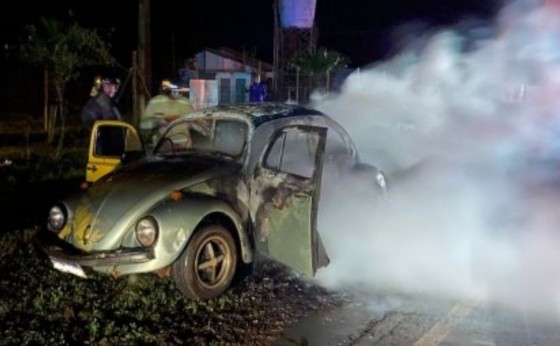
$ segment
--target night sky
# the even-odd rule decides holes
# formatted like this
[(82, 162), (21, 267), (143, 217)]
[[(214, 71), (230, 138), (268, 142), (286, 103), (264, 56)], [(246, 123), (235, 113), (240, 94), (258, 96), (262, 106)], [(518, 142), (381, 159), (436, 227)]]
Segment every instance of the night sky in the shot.
[[(169, 75), (173, 78), (176, 70), (186, 58), (207, 47), (227, 47), (252, 54), (265, 61), (272, 62), (273, 38), (273, 0), (204, 0), (192, 5), (193, 1), (151, 1), (153, 76)], [(386, 1), (364, 0), (317, 0), (315, 21), (319, 31), (319, 46), (347, 55), (353, 66), (360, 66), (388, 56), (392, 48), (394, 30), (403, 24), (412, 23), (418, 28), (435, 28), (457, 24), (467, 19), (474, 18), (484, 21), (492, 18), (500, 7), (502, 0), (396, 0)], [(87, 28), (97, 28), (112, 45), (112, 51), (122, 66), (130, 66), (131, 51), (135, 49), (137, 36), (137, 14), (138, 6), (136, 0), (98, 0), (94, 2), (74, 1), (44, 1), (35, 6), (23, 1), (12, 3), (0, 13), (0, 38), (3, 44), (17, 44), (22, 33), (21, 28), (24, 24), (35, 24), (41, 16), (68, 19), (71, 13), (78, 22)]]

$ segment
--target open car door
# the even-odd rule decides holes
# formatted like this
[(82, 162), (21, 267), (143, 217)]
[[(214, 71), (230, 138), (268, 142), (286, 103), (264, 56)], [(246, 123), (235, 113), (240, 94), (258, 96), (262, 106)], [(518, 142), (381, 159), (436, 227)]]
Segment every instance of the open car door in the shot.
[(251, 187), (251, 208), (255, 224), (256, 247), (272, 258), (309, 276), (313, 276), (318, 268), (327, 265), (329, 261), (317, 230), (317, 216), (323, 159), (327, 129), (322, 127), (302, 126), (295, 125), (282, 128), (274, 134), (254, 172)]
[(133, 158), (137, 158), (145, 154), (143, 145), (140, 137), (136, 129), (131, 125), (123, 121), (111, 120), (101, 120), (95, 122), (91, 132), (88, 156), (88, 161), (86, 169), (86, 181), (92, 183), (111, 172), (120, 164), (125, 160), (129, 160)]

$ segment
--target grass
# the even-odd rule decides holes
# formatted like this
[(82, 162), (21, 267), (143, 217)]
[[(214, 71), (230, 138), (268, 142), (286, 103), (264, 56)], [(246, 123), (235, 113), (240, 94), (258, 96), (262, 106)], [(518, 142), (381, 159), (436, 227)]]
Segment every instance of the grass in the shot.
[[(0, 167), (0, 184), (5, 185), (17, 185), (21, 184), (53, 180), (62, 180), (80, 177), (84, 175), (87, 160), (85, 150), (75, 149), (69, 149), (59, 158), (55, 159), (49, 156), (36, 156), (32, 159), (27, 160), (14, 155), (4, 155), (0, 156), (8, 158), (12, 163), (8, 166)], [(9, 153), (8, 150), (1, 153)]]
[[(47, 144), (47, 135), (41, 118), (29, 116), (25, 114), (19, 115), (0, 113), (0, 162), (7, 160), (17, 161), (26, 160), (34, 160), (38, 158), (45, 158), (53, 157), (58, 143), (58, 135), (53, 139), (52, 143)], [(65, 132), (64, 148), (62, 154), (64, 156), (78, 150), (86, 150), (89, 139), (89, 135), (84, 129), (82, 125), (74, 119), (68, 122)]]
[(67, 147), (59, 158), (54, 158), (44, 143), (34, 143), (35, 155), (30, 158), (21, 157), (21, 151), (11, 147), (1, 147), (0, 152), (0, 163), (10, 159), (11, 164), (0, 166), (0, 208), (3, 212), (3, 216), (0, 220), (0, 234), (14, 230), (34, 226), (38, 220), (44, 220), (48, 209), (55, 201), (72, 191), (79, 189), (79, 184), (85, 179), (86, 151), (84, 146), (75, 145)]
[[(0, 165), (0, 186), (13, 186), (45, 181), (74, 179), (84, 175), (87, 161), (87, 135), (78, 129), (67, 131), (65, 145), (59, 158), (54, 157), (57, 143), (56, 139), (52, 144), (47, 144), (45, 136), (39, 136), (38, 139), (19, 142), (8, 137), (24, 136), (21, 132), (26, 129), (19, 127), (18, 131), (12, 128), (18, 124), (16, 122), (4, 123), (0, 126), (0, 140), (3, 144), (0, 148), (0, 164), (9, 161), (10, 165)], [(13, 129), (9, 136), (3, 133), (9, 129)], [(42, 133), (35, 128), (38, 134)]]
[(152, 274), (124, 277), (116, 279), (96, 273), (86, 280), (54, 270), (48, 259), (36, 246), (34, 240), (39, 229), (35, 228), (4, 234), (0, 239), (0, 270), (3, 274), (0, 283), (0, 339), (3, 345), (45, 344), (52, 345), (90, 344), (95, 345), (129, 345), (142, 344), (165, 345), (272, 345), (286, 326), (308, 313), (338, 304), (328, 292), (298, 279), (277, 264), (268, 263), (257, 273), (247, 277), (219, 298), (203, 302), (185, 299), (170, 278), (161, 279)]

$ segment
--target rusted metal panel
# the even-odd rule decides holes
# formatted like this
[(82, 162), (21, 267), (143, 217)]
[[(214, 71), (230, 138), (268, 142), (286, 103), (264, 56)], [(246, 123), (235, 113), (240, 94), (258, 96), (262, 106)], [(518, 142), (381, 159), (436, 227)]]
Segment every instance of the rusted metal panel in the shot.
[[(326, 256), (317, 232), (317, 209), (319, 196), (321, 171), (326, 134), (326, 129), (317, 127), (303, 126), (296, 125), (285, 128), (275, 134), (255, 172), (251, 192), (250, 208), (255, 221), (256, 239), (257, 248), (275, 259), (312, 277), (320, 264), (329, 263), (323, 258)], [(305, 140), (300, 143), (310, 154), (309, 160), (313, 166), (308, 177), (282, 171), (281, 164), (275, 168), (267, 167), (267, 160), (271, 152), (276, 140), (285, 140), (285, 133), (295, 133), (304, 135)], [(279, 152), (281, 158), (285, 153)], [(285, 149), (283, 142), (281, 151)], [(319, 254), (316, 250), (322, 250)]]
[(291, 267), (299, 269), (304, 273), (311, 276), (314, 274), (313, 257), (312, 253), (313, 249), (313, 239), (311, 229), (312, 221), (312, 211), (313, 199), (308, 193), (296, 193), (292, 190), (284, 187), (276, 190), (279, 192), (270, 202), (264, 204), (261, 209), (257, 218), (259, 235), (260, 242), (264, 242), (268, 254), (274, 258), (280, 258), (281, 262)]

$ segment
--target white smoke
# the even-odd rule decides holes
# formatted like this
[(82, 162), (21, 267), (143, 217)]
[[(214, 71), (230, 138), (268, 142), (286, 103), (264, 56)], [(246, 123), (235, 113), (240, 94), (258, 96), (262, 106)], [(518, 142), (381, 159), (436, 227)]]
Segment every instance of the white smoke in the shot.
[(357, 190), (347, 187), (334, 198), (322, 201), (319, 229), (331, 260), (331, 264), (318, 273), (319, 280), (330, 287), (367, 287), (373, 290), (444, 295), (454, 297), (499, 299), (503, 303), (520, 304), (526, 307), (537, 303), (556, 304), (560, 287), (560, 216), (560, 189), (554, 190), (560, 181), (552, 179), (560, 172), (560, 12), (526, 3), (514, 3), (501, 12), (492, 37), (473, 40), (450, 30), (436, 33), (418, 50), (403, 51), (391, 60), (356, 72), (349, 76), (339, 93), (315, 97), (312, 106), (332, 116), (348, 130), (356, 142), (363, 160), (387, 172), (391, 201), (372, 210), (363, 207), (367, 202), (358, 198)]

